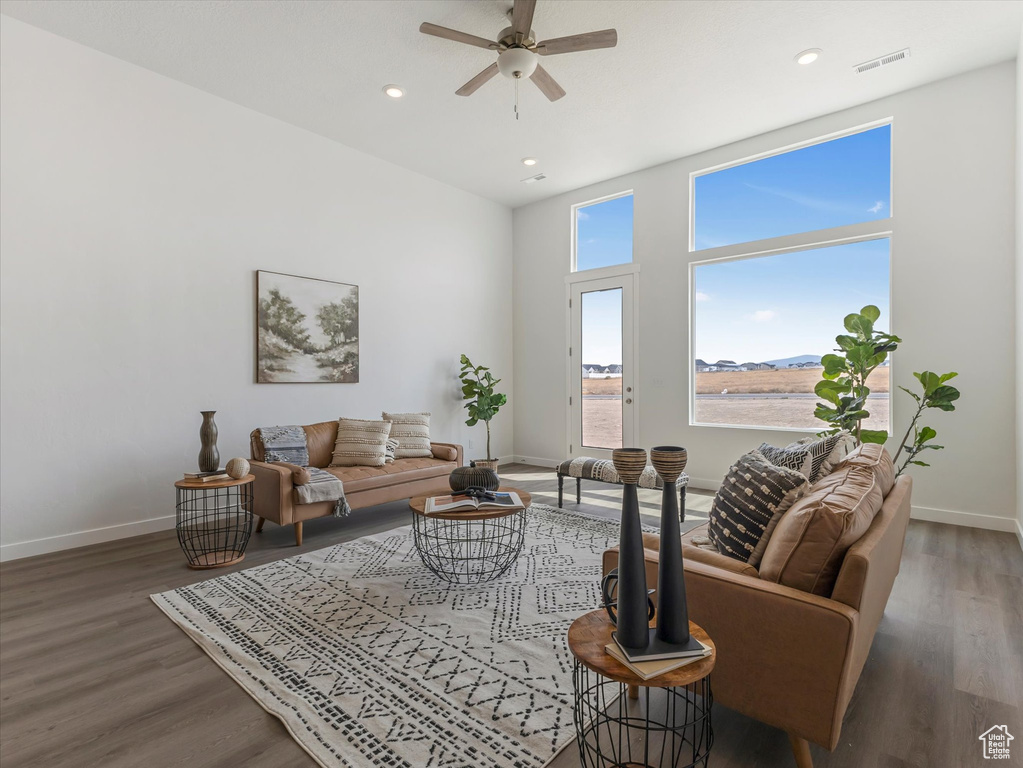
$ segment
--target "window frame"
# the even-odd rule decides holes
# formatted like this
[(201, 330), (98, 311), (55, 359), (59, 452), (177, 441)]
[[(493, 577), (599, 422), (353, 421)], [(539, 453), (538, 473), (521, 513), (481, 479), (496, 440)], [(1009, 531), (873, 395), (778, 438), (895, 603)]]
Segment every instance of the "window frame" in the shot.
[[(582, 273), (589, 275), (596, 273), (600, 270), (619, 270), (630, 265), (636, 264), (635, 255), (635, 191), (631, 188), (621, 192), (606, 195), (583, 202), (572, 204), (570, 211), (570, 223), (571, 241), (569, 274)], [(578, 265), (578, 245), (577, 212), (581, 209), (626, 196), (632, 196), (634, 201), (633, 208), (632, 237), (632, 252), (630, 262), (591, 269), (579, 270)]]
[[(697, 421), (695, 412), (696, 396), (696, 267), (709, 264), (752, 259), (886, 238), (889, 243), (888, 288), (889, 332), (894, 333), (896, 325), (894, 301), (894, 266), (896, 245), (894, 156), (896, 131), (893, 117), (889, 116), (869, 123), (710, 167), (689, 173), (689, 255), (699, 254), (699, 258), (690, 261), (688, 267), (689, 289), (689, 344), (687, 365), (689, 390), (688, 405), (688, 426), (695, 427), (810, 433), (817, 431), (810, 427), (782, 427), (776, 426), (710, 423)], [(704, 249), (695, 250), (695, 180), (699, 176), (867, 131), (885, 125), (890, 126), (889, 162), (889, 217), (881, 219)], [(889, 398), (888, 431), (892, 435), (895, 407), (892, 395), (895, 367), (895, 354), (889, 355)]]
[[(876, 227), (880, 223), (893, 219), (895, 214), (894, 157), (895, 136), (894, 119), (891, 115), (881, 119), (824, 135), (705, 168), (689, 173), (689, 228), (688, 249), (690, 253), (701, 253), (717, 251), (721, 248), (748, 250), (748, 246), (788, 238), (829, 232), (862, 225), (869, 225), (867, 229)], [(697, 178), (771, 157), (778, 156), (886, 126), (890, 126), (889, 161), (889, 214), (887, 218), (818, 230), (809, 230), (799, 233), (760, 239), (711, 248), (697, 249), (695, 245), (696, 231), (695, 213), (696, 201), (696, 193), (695, 186)]]

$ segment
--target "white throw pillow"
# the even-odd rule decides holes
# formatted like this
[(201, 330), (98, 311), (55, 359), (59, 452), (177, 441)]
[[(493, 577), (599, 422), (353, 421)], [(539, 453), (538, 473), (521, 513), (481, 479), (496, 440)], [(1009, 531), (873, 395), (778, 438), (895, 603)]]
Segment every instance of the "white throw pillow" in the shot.
[(360, 466), (383, 467), (386, 460), (386, 447), (391, 427), (388, 421), (363, 420), (340, 418), (338, 422), (338, 432), (330, 467)]
[(400, 442), (395, 452), (395, 459), (412, 458), (425, 458), (432, 457), (429, 429), (430, 413), (394, 413), (382, 412), (382, 419), (391, 422), (390, 436)]

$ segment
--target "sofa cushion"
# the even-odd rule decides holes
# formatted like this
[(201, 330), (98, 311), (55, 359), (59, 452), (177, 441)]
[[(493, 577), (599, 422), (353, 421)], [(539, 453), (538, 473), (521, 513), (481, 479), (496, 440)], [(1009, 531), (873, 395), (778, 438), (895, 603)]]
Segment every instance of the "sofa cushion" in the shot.
[(746, 562), (721, 554), (716, 548), (708, 535), (709, 522), (682, 534), (683, 559), (700, 562), (733, 572), (752, 576), (759, 577), (757, 569)]
[(873, 473), (879, 484), (883, 496), (887, 497), (894, 485), (895, 479), (895, 467), (891, 456), (884, 446), (879, 444), (863, 444), (852, 451), (844, 461), (839, 465), (839, 469), (849, 466), (860, 466), (869, 468)]
[(807, 445), (793, 444), (783, 448), (762, 443), (758, 450), (769, 461), (774, 465), (784, 467), (801, 473), (809, 480), (813, 473), (813, 458)]
[(380, 467), (386, 463), (386, 446), (391, 426), (391, 422), (380, 420), (366, 420), (339, 418), (337, 436), (330, 466), (335, 467), (360, 466)]
[(720, 553), (757, 567), (763, 547), (759, 553), (756, 548), (765, 534), (769, 535), (776, 521), (808, 487), (807, 479), (801, 473), (771, 464), (759, 451), (751, 451), (731, 466), (714, 500), (710, 514), (708, 535)]
[(884, 502), (881, 487), (871, 467), (852, 464), (840, 467), (813, 486), (808, 494), (794, 503), (780, 519), (766, 547), (760, 567), (761, 578), (818, 595), (830, 597), (846, 551), (866, 532)]
[(337, 437), (338, 421), (324, 422), (303, 426), (306, 433), (309, 456), (309, 467), (325, 468), (330, 465)]
[(385, 451), (385, 463), (392, 463), (395, 459), (395, 452), (399, 444), (399, 441), (393, 438), (389, 437), (386, 442)]
[(799, 446), (806, 447), (812, 458), (812, 469), (809, 479), (812, 484), (832, 472), (837, 466), (850, 452), (855, 446), (856, 440), (849, 432), (841, 432), (823, 437), (815, 436), (804, 438), (787, 447), (792, 448)]
[(397, 459), (380, 467), (357, 466), (353, 467), (328, 467), (327, 471), (342, 480), (346, 494), (392, 486), (413, 481), (447, 476), (454, 467), (454, 463), (431, 458), (416, 458), (414, 459)]
[(432, 456), (429, 431), (430, 413), (393, 413), (383, 412), (382, 419), (392, 422), (390, 436), (400, 442), (395, 452), (395, 459), (412, 458), (426, 458)]

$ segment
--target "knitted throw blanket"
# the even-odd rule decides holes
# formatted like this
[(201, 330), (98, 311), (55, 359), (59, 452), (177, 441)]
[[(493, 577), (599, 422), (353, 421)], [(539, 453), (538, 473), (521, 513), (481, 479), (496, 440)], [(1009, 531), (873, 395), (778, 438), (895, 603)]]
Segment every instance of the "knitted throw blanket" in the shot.
[(352, 512), (345, 496), (342, 481), (323, 469), (308, 466), (309, 456), (305, 430), (299, 425), (288, 425), (263, 428), (259, 430), (264, 449), (264, 460), (268, 462), (285, 462), (306, 468), (310, 475), (310, 480), (307, 484), (294, 486), (298, 503), (306, 504), (324, 501), (334, 501), (335, 505), (333, 512), (334, 516), (347, 516)]

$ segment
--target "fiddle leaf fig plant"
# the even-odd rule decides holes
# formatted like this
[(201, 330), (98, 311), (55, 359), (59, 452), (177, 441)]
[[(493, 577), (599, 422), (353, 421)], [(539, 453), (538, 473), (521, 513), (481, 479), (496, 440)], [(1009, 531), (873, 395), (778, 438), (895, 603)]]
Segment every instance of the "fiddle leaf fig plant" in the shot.
[(898, 469), (896, 476), (900, 475), (911, 465), (927, 467), (931, 465), (916, 458), (926, 450), (940, 450), (945, 447), (931, 442), (937, 435), (937, 431), (928, 426), (917, 427), (917, 423), (925, 410), (933, 408), (945, 411), (955, 411), (954, 401), (960, 398), (960, 390), (944, 383), (957, 376), (957, 372), (951, 372), (940, 375), (929, 371), (914, 373), (923, 388), (922, 395), (900, 386), (900, 389), (910, 395), (917, 403), (917, 408), (909, 427), (895, 455), (896, 465), (902, 452), (906, 450), (906, 458)]
[(468, 401), (464, 406), (468, 411), (469, 418), (465, 422), (469, 427), (474, 426), (481, 421), (485, 422), (487, 430), (487, 461), (492, 460), (491, 449), (490, 421), (507, 402), (507, 395), (495, 392), (495, 386), (502, 380), (494, 378), (487, 367), (474, 365), (465, 354), (460, 356), (461, 368), (459, 376), (462, 386), (463, 399)]
[(868, 304), (857, 313), (848, 314), (843, 321), (847, 333), (836, 337), (837, 348), (834, 353), (823, 356), (821, 362), (824, 368), (822, 380), (815, 387), (814, 392), (827, 402), (817, 404), (814, 415), (830, 425), (824, 434), (833, 434), (843, 431), (852, 432), (860, 443), (884, 443), (888, 438), (887, 430), (868, 430), (862, 428), (862, 420), (871, 416), (866, 406), (870, 391), (867, 385), (867, 379), (873, 371), (884, 363), (890, 352), (895, 350), (901, 341), (898, 337), (875, 329), (874, 324), (880, 316), (880, 308)]
[[(846, 333), (836, 337), (837, 348), (834, 354), (823, 355), (821, 362), (824, 368), (822, 379), (815, 387), (815, 393), (827, 402), (816, 404), (815, 416), (830, 425), (822, 434), (834, 434), (840, 431), (850, 431), (859, 443), (885, 443), (889, 436), (886, 430), (862, 429), (862, 421), (871, 415), (865, 406), (870, 392), (866, 382), (871, 373), (884, 363), (902, 341), (899, 337), (875, 330), (874, 324), (881, 315), (877, 306), (869, 305), (844, 318)], [(932, 442), (937, 436), (937, 431), (928, 426), (917, 426), (925, 410), (954, 411), (961, 392), (946, 382), (957, 376), (956, 372), (939, 374), (929, 371), (914, 373), (923, 390), (922, 395), (905, 387), (898, 387), (911, 396), (918, 406), (893, 460), (898, 468), (896, 477), (912, 466), (930, 466), (917, 457), (927, 450), (940, 450), (945, 447)], [(907, 454), (900, 467), (898, 462), (904, 450)]]

